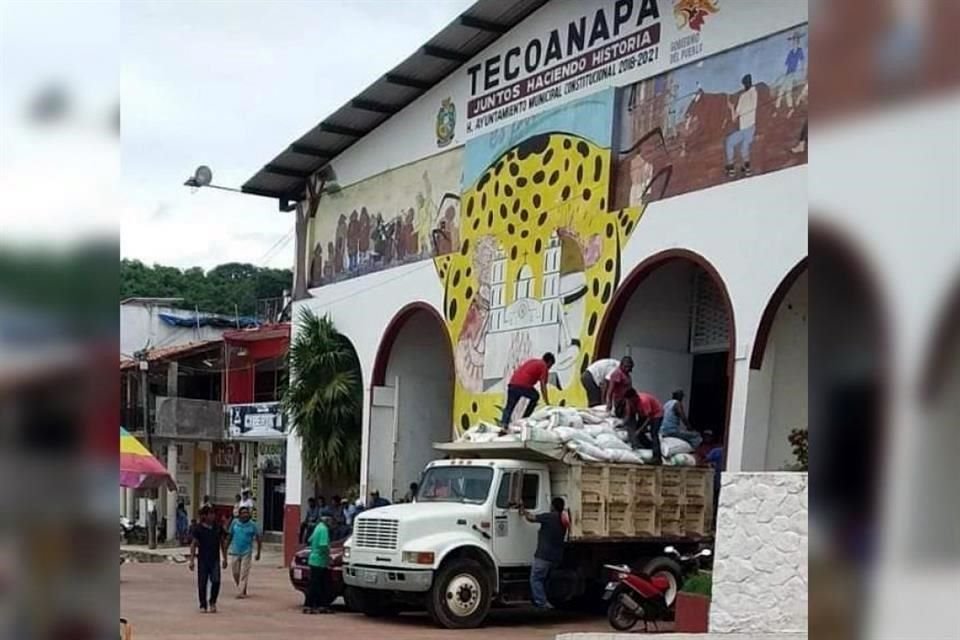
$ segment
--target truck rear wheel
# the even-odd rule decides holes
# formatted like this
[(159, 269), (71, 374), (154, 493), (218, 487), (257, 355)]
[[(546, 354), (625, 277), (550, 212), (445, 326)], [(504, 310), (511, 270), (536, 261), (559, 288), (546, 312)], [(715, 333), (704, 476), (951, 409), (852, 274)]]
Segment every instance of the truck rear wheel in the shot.
[(427, 596), (427, 609), (435, 623), (449, 629), (457, 629), (474, 628), (480, 625), (487, 616), (491, 604), (492, 589), (487, 573), (478, 562), (464, 558), (456, 558), (441, 567)]
[(397, 613), (389, 599), (389, 594), (381, 591), (348, 586), (345, 595), (345, 602), (349, 603), (348, 608), (359, 611), (369, 617), (385, 617)]

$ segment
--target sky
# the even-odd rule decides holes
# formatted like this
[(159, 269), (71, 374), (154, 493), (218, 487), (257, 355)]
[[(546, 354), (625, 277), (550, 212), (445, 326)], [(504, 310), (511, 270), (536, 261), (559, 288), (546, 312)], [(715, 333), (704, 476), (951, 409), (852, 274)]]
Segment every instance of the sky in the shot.
[[(183, 183), (200, 163), (212, 167), (214, 184), (238, 187), (292, 142), (407, 56), (471, 4), (469, 0), (304, 1), (69, 3), (0, 0), (0, 187), (9, 214), (0, 214), (4, 239), (22, 245), (68, 243), (85, 236), (120, 234), (120, 256), (185, 268), (239, 261), (275, 267), (290, 267), (293, 259), (293, 213), (279, 212), (276, 200), (207, 189), (192, 193)], [(34, 95), (53, 83), (70, 93), (73, 109), (66, 123), (44, 127), (24, 125), (24, 112)], [(112, 136), (106, 123), (119, 97), (122, 107), (122, 136)]]

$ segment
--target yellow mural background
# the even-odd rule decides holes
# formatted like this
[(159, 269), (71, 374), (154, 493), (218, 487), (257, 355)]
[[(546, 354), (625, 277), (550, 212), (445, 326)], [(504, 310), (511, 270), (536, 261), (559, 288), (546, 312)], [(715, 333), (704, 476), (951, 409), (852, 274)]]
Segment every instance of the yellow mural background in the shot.
[[(546, 133), (530, 137), (501, 155), (461, 196), (459, 250), (434, 260), (444, 291), (444, 315), (455, 355), (468, 316), (481, 313), (483, 304), (477, 299), (481, 283), (474, 267), (478, 247), (488, 248), (491, 241), (483, 239), (491, 235), (507, 255), (506, 292), (509, 303), (518, 272), (526, 264), (532, 272), (535, 290), (539, 290), (544, 274), (542, 254), (553, 232), (560, 230), (566, 247), (574, 242), (580, 247), (587, 291), (575, 379), (562, 390), (549, 388), (551, 404), (583, 405), (587, 399), (579, 380), (580, 372), (593, 360), (597, 333), (621, 275), (620, 252), (643, 214), (644, 206), (608, 211), (611, 175), (611, 151), (584, 138), (566, 133)], [(504, 391), (482, 393), (465, 386), (458, 371), (456, 378), (453, 417), (458, 433), (481, 420), (496, 422), (505, 398)]]

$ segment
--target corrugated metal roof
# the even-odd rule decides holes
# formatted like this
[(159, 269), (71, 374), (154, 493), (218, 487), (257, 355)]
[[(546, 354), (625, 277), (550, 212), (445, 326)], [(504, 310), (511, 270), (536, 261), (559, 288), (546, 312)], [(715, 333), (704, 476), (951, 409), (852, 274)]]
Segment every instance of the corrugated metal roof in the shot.
[(281, 208), (288, 201), (302, 199), (306, 178), (327, 164), (334, 158), (441, 81), (524, 19), (545, 4), (549, 0), (479, 0), (411, 55), (298, 139), (243, 184), (242, 190), (247, 193), (280, 199)]
[[(215, 347), (223, 342), (221, 339), (211, 339), (213, 340), (196, 341), (183, 344), (151, 349), (146, 352), (146, 361), (153, 362), (176, 359), (202, 352)], [(120, 370), (132, 368), (136, 366), (138, 361), (135, 359), (121, 357), (120, 362)]]

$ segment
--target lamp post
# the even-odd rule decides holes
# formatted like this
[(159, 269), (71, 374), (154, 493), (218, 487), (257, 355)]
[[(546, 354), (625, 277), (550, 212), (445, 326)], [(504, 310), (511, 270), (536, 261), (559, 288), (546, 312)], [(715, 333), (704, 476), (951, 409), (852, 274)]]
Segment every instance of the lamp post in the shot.
[[(326, 165), (305, 180), (302, 197), (295, 204), (287, 207), (281, 201), (281, 210), (286, 211), (296, 210), (295, 230), (296, 244), (296, 252), (292, 300), (294, 301), (309, 297), (306, 274), (307, 266), (307, 232), (310, 222), (316, 215), (322, 195), (337, 193), (340, 189), (334, 170), (330, 165)], [(204, 187), (239, 193), (247, 193), (240, 189), (212, 184), (212, 171), (207, 165), (200, 165), (191, 177), (183, 183), (194, 192)]]

